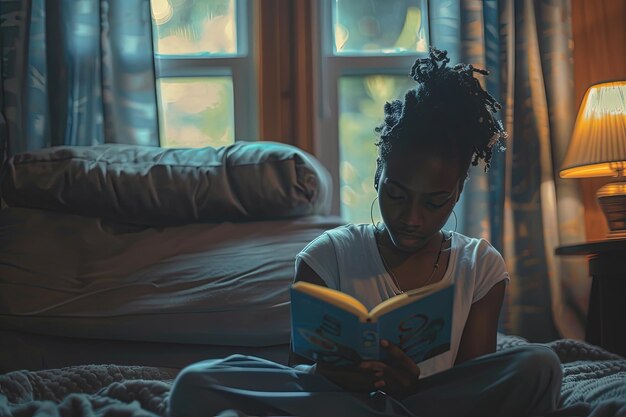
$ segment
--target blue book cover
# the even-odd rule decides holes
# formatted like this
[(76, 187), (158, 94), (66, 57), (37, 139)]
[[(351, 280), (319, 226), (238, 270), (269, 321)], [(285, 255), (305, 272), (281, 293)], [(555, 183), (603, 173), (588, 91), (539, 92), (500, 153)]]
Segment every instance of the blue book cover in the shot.
[(452, 310), (454, 294), (454, 285), (449, 282), (442, 282), (390, 298), (369, 311), (356, 299), (344, 293), (324, 287), (304, 282), (298, 282), (291, 286), (292, 346), (295, 353), (314, 361), (323, 361), (339, 365), (355, 364), (363, 360), (385, 360), (384, 349), (380, 349), (379, 340), (386, 339), (400, 347), (408, 356), (418, 363), (444, 352), (450, 349)]

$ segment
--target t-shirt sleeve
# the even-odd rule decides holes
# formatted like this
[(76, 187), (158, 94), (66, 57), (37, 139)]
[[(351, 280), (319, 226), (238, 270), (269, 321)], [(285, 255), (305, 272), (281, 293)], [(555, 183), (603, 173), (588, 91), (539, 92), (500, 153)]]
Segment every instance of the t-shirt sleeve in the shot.
[(303, 260), (326, 284), (329, 288), (338, 289), (338, 279), (339, 271), (336, 252), (335, 248), (328, 234), (324, 233), (307, 245), (300, 253), (296, 255), (295, 264), (296, 270)]
[(482, 240), (477, 255), (476, 281), (475, 283), (472, 303), (476, 302), (483, 298), (491, 289), (496, 284), (504, 280), (507, 285), (510, 279), (504, 260), (500, 253), (486, 240)]

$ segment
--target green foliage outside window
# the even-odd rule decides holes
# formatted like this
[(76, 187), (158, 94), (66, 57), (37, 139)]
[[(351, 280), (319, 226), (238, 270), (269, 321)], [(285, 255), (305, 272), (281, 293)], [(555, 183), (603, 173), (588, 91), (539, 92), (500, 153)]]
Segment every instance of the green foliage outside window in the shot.
[(228, 77), (187, 77), (159, 79), (158, 83), (160, 97), (161, 113), (164, 117), (160, 118), (161, 139), (161, 147), (185, 147), (224, 146), (234, 143), (234, 104), (232, 79)]
[[(384, 102), (402, 98), (407, 89), (413, 87), (414, 83), (408, 76), (371, 75), (373, 76), (342, 76), (339, 81), (339, 111), (340, 185), (341, 215), (346, 220), (355, 223), (371, 223), (370, 206), (376, 195), (373, 184), (376, 163), (377, 149), (375, 145), (378, 136), (374, 130), (384, 119)], [(378, 207), (374, 206), (374, 220), (379, 222)]]

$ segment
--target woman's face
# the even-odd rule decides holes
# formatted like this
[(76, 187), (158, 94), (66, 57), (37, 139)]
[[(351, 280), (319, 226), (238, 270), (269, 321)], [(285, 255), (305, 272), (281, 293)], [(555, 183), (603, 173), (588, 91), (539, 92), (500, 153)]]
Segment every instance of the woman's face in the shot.
[(465, 177), (458, 158), (445, 158), (437, 153), (429, 152), (425, 153), (410, 149), (411, 145), (392, 147), (379, 179), (378, 192), (380, 211), (391, 241), (400, 250), (406, 252), (414, 252), (425, 246), (441, 229), (446, 222), (460, 194)]

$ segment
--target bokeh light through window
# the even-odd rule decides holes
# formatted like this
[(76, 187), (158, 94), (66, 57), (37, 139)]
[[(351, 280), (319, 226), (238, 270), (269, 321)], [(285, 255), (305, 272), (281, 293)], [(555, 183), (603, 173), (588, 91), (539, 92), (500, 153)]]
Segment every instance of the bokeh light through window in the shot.
[(161, 98), (160, 103), (160, 111), (161, 147), (187, 147), (224, 146), (234, 143), (234, 118), (233, 85), (231, 77), (186, 77), (184, 78), (168, 78), (158, 80), (157, 88)]
[(162, 55), (223, 55), (228, 56), (237, 54), (237, 31), (235, 7), (235, 0), (151, 0), (151, 5), (155, 43), (155, 53)]
[[(354, 223), (371, 223), (370, 206), (376, 195), (373, 184), (376, 163), (377, 149), (375, 145), (378, 136), (374, 130), (384, 119), (384, 102), (403, 98), (407, 89), (412, 87), (416, 84), (407, 76), (370, 75), (372, 76), (344, 76), (339, 79), (339, 106), (340, 190), (341, 214), (344, 219)], [(375, 205), (374, 220), (381, 220)]]
[(422, 0), (335, 0), (333, 6), (334, 46), (336, 55), (348, 54), (353, 55), (393, 54), (402, 54), (427, 51), (427, 29), (425, 12), (422, 8)]

